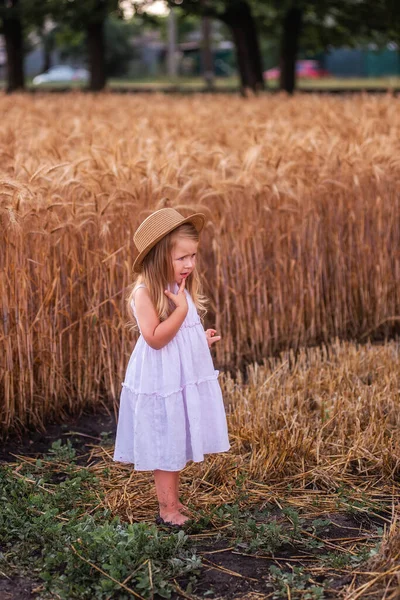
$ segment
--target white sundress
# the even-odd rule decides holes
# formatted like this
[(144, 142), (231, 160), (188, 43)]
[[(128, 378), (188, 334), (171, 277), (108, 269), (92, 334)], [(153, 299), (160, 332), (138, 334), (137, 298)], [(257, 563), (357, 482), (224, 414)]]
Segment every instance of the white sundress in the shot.
[[(219, 371), (215, 370), (202, 323), (189, 292), (185, 290), (188, 303), (188, 312), (184, 321), (173, 339), (162, 348), (157, 350), (148, 345), (143, 336), (139, 336), (127, 367), (120, 398), (120, 403), (113, 461), (133, 463), (136, 470), (141, 471), (160, 469), (167, 471), (180, 471), (188, 461), (202, 462), (205, 454), (224, 452), (230, 449), (224, 404), (218, 378)], [(168, 287), (176, 294), (179, 287), (176, 283)], [(133, 299), (131, 304), (136, 318), (135, 306)], [(136, 289), (145, 285), (141, 283)]]

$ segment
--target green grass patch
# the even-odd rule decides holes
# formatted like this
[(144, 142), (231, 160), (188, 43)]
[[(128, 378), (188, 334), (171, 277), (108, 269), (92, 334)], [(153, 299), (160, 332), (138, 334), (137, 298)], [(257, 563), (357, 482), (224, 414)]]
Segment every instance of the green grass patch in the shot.
[[(385, 76), (383, 77), (326, 77), (319, 79), (300, 79), (297, 83), (297, 90), (324, 90), (328, 91), (353, 90), (381, 90), (400, 89), (400, 76)], [(170, 78), (166, 76), (161, 76), (156, 78), (110, 78), (107, 83), (107, 89), (145, 90), (164, 91), (172, 90), (183, 91), (202, 91), (206, 88), (203, 77), (182, 77)], [(56, 82), (33, 85), (32, 78), (26, 78), (26, 86), (28, 90), (45, 90), (85, 89), (87, 84), (79, 81), (69, 82)], [(217, 77), (214, 83), (216, 91), (238, 91), (241, 82), (237, 76)], [(265, 89), (277, 90), (279, 81), (270, 81), (265, 83)], [(0, 80), (0, 89), (5, 89), (5, 82)]]

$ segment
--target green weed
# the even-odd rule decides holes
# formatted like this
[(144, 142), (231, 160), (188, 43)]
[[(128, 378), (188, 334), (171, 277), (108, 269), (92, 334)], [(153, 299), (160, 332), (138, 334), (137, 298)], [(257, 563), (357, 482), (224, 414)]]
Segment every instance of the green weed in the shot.
[[(117, 583), (129, 579), (128, 586), (147, 599), (156, 594), (169, 599), (174, 588), (172, 578), (183, 575), (190, 575), (192, 585), (201, 569), (201, 561), (184, 531), (170, 534), (158, 530), (156, 526), (143, 523), (125, 524), (106, 509), (98, 510), (98, 480), (88, 469), (76, 467), (74, 451), (69, 441), (63, 446), (60, 440), (53, 444), (47, 456), (33, 464), (23, 464), (17, 477), (10, 466), (0, 467), (0, 496), (2, 507), (0, 514), (0, 538), (2, 542), (0, 557), (0, 569), (7, 573), (24, 573), (43, 579), (46, 595), (67, 600), (74, 598), (96, 600), (110, 597), (129, 598), (133, 595)], [(69, 461), (61, 466), (59, 461)]]
[(273, 592), (272, 599), (286, 599), (289, 597), (293, 600), (297, 599), (306, 600), (322, 600), (325, 596), (323, 587), (315, 585), (310, 581), (310, 577), (304, 571), (302, 567), (293, 567), (291, 573), (285, 572), (274, 565), (269, 566), (272, 581), (278, 588)]

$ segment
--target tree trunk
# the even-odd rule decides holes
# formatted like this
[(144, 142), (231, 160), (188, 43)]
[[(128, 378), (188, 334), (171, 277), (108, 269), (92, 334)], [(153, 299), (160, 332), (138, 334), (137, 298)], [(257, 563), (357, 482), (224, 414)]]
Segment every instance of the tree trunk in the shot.
[(214, 75), (213, 60), (211, 44), (211, 22), (209, 17), (204, 16), (202, 19), (202, 46), (201, 53), (202, 73), (205, 80), (207, 90), (211, 91), (214, 87)]
[(235, 2), (231, 2), (221, 18), (231, 29), (236, 50), (241, 82), (242, 94), (248, 88), (256, 92), (264, 88), (264, 82), (261, 55), (258, 40), (258, 36), (254, 20), (248, 3), (244, 0), (239, 0)]
[(283, 28), (281, 44), (280, 63), (280, 89), (284, 90), (292, 94), (296, 85), (296, 61), (298, 50), (298, 45), (302, 22), (302, 9), (292, 6), (286, 13), (283, 22)]
[(6, 6), (4, 0), (0, 4), (0, 6), (3, 10), (3, 30), (5, 41), (7, 60), (7, 84), (6, 91), (9, 93), (18, 90), (24, 89), (24, 66), (23, 39), (22, 26), (20, 18), (18, 0), (9, 0)]
[(50, 36), (53, 34), (47, 34), (43, 30), (42, 35), (43, 59), (42, 69), (41, 72), (46, 72), (51, 68), (52, 64), (52, 53), (54, 46), (52, 38)]
[(103, 89), (106, 83), (105, 62), (105, 52), (104, 29), (104, 20), (100, 20), (90, 23), (87, 27), (87, 35), (88, 53), (90, 73), (90, 78), (89, 89), (93, 91), (98, 91)]
[(178, 73), (177, 54), (177, 33), (176, 12), (171, 8), (168, 17), (168, 45), (167, 64), (167, 68), (168, 76), (172, 79), (176, 78)]

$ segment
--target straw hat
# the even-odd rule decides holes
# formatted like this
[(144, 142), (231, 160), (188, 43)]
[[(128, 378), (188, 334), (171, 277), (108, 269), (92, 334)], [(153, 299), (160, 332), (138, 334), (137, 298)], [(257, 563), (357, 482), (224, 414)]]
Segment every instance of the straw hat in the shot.
[(154, 212), (145, 219), (140, 225), (136, 231), (133, 238), (135, 245), (140, 253), (135, 260), (133, 267), (134, 272), (140, 272), (143, 260), (152, 248), (166, 235), (181, 225), (188, 222), (192, 223), (199, 233), (203, 228), (206, 216), (202, 213), (195, 213), (185, 219), (179, 212), (172, 208), (163, 208)]

